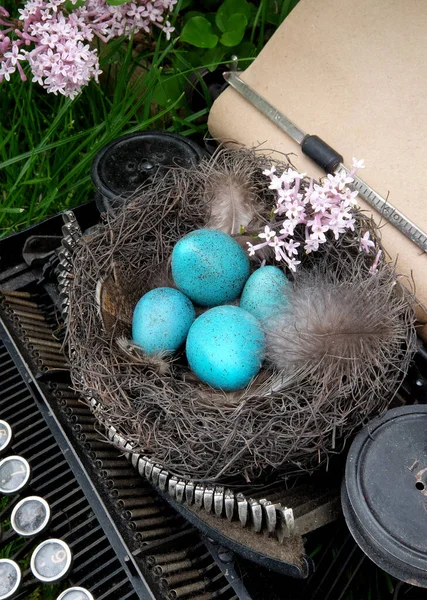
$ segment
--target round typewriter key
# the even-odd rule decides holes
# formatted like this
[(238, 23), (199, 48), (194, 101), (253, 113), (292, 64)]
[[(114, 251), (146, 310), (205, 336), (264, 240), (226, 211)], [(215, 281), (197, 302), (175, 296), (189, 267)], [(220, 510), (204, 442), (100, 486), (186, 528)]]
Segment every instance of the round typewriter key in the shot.
[(58, 596), (57, 600), (94, 600), (93, 595), (89, 591), (84, 588), (80, 587), (72, 587), (64, 591)]
[(6, 452), (9, 448), (11, 444), (13, 437), (13, 433), (10, 425), (4, 420), (0, 420), (0, 455)]
[(23, 489), (28, 483), (30, 478), (31, 470), (29, 463), (22, 456), (10, 456), (1, 460), (0, 461), (0, 492), (4, 494), (12, 494)]
[(57, 539), (48, 539), (37, 546), (31, 557), (30, 565), (33, 575), (42, 582), (49, 583), (58, 581), (65, 577), (70, 571), (72, 560), (71, 550), (67, 544), (61, 540)]
[(15, 532), (22, 536), (33, 536), (44, 530), (48, 524), (50, 520), (51, 513), (49, 505), (43, 498), (36, 496), (30, 496), (21, 500), (14, 508), (11, 515), (11, 525)]
[(0, 559), (0, 600), (12, 597), (18, 589), (20, 585), (22, 577), (21, 571), (17, 563), (12, 560), (4, 558), (5, 559)]

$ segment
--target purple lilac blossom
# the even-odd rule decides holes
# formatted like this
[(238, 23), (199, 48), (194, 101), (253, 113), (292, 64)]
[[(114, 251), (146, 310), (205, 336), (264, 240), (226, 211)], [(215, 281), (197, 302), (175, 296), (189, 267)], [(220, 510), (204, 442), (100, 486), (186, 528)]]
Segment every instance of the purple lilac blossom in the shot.
[[(351, 209), (357, 205), (357, 193), (346, 186), (354, 181), (353, 177), (359, 168), (364, 168), (364, 161), (353, 158), (353, 167), (349, 175), (345, 173), (330, 174), (318, 185), (311, 179), (307, 190), (300, 187), (305, 174), (290, 168), (278, 175), (274, 166), (262, 171), (270, 180), (269, 188), (277, 192), (277, 200), (274, 212), (278, 217), (286, 217), (280, 224), (279, 235), (267, 225), (258, 237), (266, 241), (255, 245), (247, 242), (249, 255), (254, 256), (257, 250), (268, 246), (274, 249), (276, 261), (284, 263), (292, 271), (296, 271), (296, 267), (301, 261), (297, 260), (300, 244), (293, 239), (296, 226), (304, 225), (305, 241), (303, 248), (306, 253), (317, 251), (327, 240), (327, 234), (332, 234), (336, 240), (348, 230), (354, 231), (355, 220)], [(369, 239), (369, 232), (366, 232), (360, 242), (360, 250), (366, 252), (375, 247), (375, 243)]]
[[(92, 78), (97, 82), (100, 74), (98, 55), (96, 49), (89, 46), (95, 36), (106, 42), (115, 37), (122, 36), (129, 36), (138, 31), (149, 32), (152, 26), (160, 28), (169, 40), (174, 29), (164, 17), (173, 7), (178, 0), (140, 0), (136, 2), (128, 2), (119, 6), (111, 6), (103, 0), (88, 0), (81, 6), (69, 11), (64, 8), (65, 0), (28, 0), (22, 9), (18, 9), (19, 19), (13, 19), (5, 9), (0, 6), (0, 82), (4, 80), (9, 81), (12, 74), (17, 70), (22, 80), (26, 82), (26, 76), (21, 65), (23, 61), (28, 61), (33, 76), (32, 81), (40, 84), (49, 92), (56, 94), (60, 93), (74, 99)], [(71, 4), (76, 4), (78, 0), (71, 0)]]

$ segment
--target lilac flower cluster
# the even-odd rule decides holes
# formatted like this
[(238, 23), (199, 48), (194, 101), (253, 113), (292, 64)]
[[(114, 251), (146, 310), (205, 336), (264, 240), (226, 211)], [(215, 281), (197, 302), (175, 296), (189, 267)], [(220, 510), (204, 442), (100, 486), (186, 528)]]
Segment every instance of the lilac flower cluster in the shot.
[[(270, 179), (269, 189), (277, 190), (277, 202), (274, 211), (277, 217), (286, 217), (283, 221), (279, 220), (280, 229), (276, 232), (268, 226), (257, 236), (265, 241), (255, 245), (247, 242), (249, 255), (253, 256), (256, 251), (267, 246), (274, 248), (275, 260), (284, 262), (291, 271), (295, 271), (301, 261), (297, 260), (301, 243), (294, 240), (294, 231), (297, 226), (302, 225), (305, 233), (303, 247), (306, 253), (318, 250), (327, 240), (326, 235), (330, 232), (337, 241), (341, 234), (348, 230), (354, 231), (355, 220), (351, 210), (357, 203), (357, 192), (348, 188), (347, 184), (354, 181), (353, 177), (359, 168), (364, 168), (364, 161), (353, 159), (353, 168), (348, 176), (344, 171), (334, 175), (329, 174), (320, 184), (315, 184), (312, 178), (307, 189), (302, 188), (301, 183), (306, 173), (299, 173), (291, 168), (278, 175), (274, 166), (262, 172)], [(375, 244), (369, 238), (369, 232), (366, 232), (360, 242), (360, 249), (368, 253)]]
[[(23, 82), (27, 79), (20, 62), (25, 61), (29, 63), (33, 76), (32, 80), (42, 85), (47, 91), (55, 94), (60, 93), (73, 99), (92, 78), (97, 82), (100, 72), (97, 51), (88, 45), (96, 36), (106, 42), (115, 37), (130, 34), (142, 30), (148, 33), (153, 25), (159, 28), (166, 34), (167, 40), (174, 30), (169, 21), (164, 21), (164, 13), (170, 11), (178, 0), (139, 0), (116, 6), (109, 5), (105, 0), (88, 0), (81, 6), (67, 11), (64, 5), (67, 0), (27, 0), (23, 8), (18, 10), (20, 15), (18, 20), (13, 19), (5, 9), (0, 6), (0, 83), (4, 79), (9, 81), (11, 76), (17, 69)], [(71, 0), (75, 6), (78, 0)]]

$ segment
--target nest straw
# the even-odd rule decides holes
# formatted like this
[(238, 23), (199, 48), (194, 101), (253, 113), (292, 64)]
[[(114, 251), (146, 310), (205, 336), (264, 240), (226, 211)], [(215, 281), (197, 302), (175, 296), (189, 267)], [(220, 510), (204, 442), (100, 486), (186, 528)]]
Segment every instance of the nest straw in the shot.
[[(272, 470), (282, 473), (313, 470), (326, 462), (330, 455), (342, 450), (347, 440), (366, 420), (386, 410), (408, 368), (415, 345), (413, 317), (408, 296), (391, 267), (382, 265), (377, 276), (368, 274), (373, 258), (359, 251), (359, 238), (366, 231), (377, 237), (372, 221), (357, 212), (355, 230), (323, 245), (321, 251), (304, 257), (295, 278), (295, 286), (304, 290), (320, 277), (337, 290), (357, 285), (367, 299), (357, 315), (363, 320), (363, 311), (375, 311), (375, 324), (388, 332), (372, 345), (361, 343), (356, 370), (351, 366), (345, 372), (328, 358), (329, 377), (322, 369), (322, 359), (314, 366), (301, 359), (290, 369), (275, 367), (268, 363), (246, 390), (230, 393), (213, 390), (193, 377), (186, 364), (184, 351), (176, 356), (143, 361), (138, 353), (124, 352), (120, 340), (132, 337), (128, 320), (113, 317), (107, 332), (96, 302), (97, 286), (114, 272), (118, 306), (115, 315), (129, 314), (141, 296), (154, 287), (171, 284), (168, 264), (174, 244), (186, 233), (207, 225), (212, 217), (212, 182), (227, 178), (227, 185), (250, 190), (253, 218), (246, 228), (256, 228), (271, 221), (274, 196), (262, 174), (267, 158), (247, 150), (223, 150), (191, 170), (172, 170), (155, 184), (142, 190), (124, 206), (107, 215), (97, 231), (84, 238), (73, 259), (74, 277), (70, 294), (69, 336), (73, 384), (87, 398), (94, 398), (101, 404), (101, 418), (117, 428), (134, 446), (135, 451), (149, 456), (176, 476), (197, 481), (222, 481), (238, 474), (252, 481)], [(261, 258), (274, 265), (274, 255), (268, 253), (254, 259), (253, 268), (257, 267)], [(289, 165), (277, 164), (278, 171)]]

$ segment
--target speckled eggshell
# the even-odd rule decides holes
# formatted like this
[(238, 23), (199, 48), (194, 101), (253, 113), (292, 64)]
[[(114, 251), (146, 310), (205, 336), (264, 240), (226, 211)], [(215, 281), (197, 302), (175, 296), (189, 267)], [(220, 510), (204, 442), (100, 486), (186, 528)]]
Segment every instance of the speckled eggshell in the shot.
[(138, 302), (134, 310), (132, 324), (132, 333), (133, 341), (143, 349), (149, 356), (165, 352), (171, 353), (177, 350), (184, 342), (191, 326), (195, 319), (195, 310), (190, 300), (181, 291), (171, 288), (161, 287), (152, 290), (144, 295)]
[(173, 250), (171, 266), (173, 279), (179, 289), (198, 305), (211, 307), (233, 301), (239, 296), (250, 273), (249, 260), (246, 254), (239, 244), (230, 236), (222, 231), (202, 229), (191, 232), (178, 241)]
[(284, 306), (288, 303), (287, 294), (291, 289), (291, 284), (282, 271), (282, 270), (274, 266), (264, 266), (255, 271), (248, 279), (243, 290), (240, 302), (240, 307), (249, 312), (257, 318), (262, 321), (271, 317), (279, 311), (280, 307)]
[(245, 310), (235, 306), (218, 306), (207, 311), (195, 320), (189, 331), (186, 344), (186, 352), (190, 367), (199, 378), (213, 387), (228, 391), (243, 389), (260, 370), (265, 352), (265, 339), (258, 320)]

